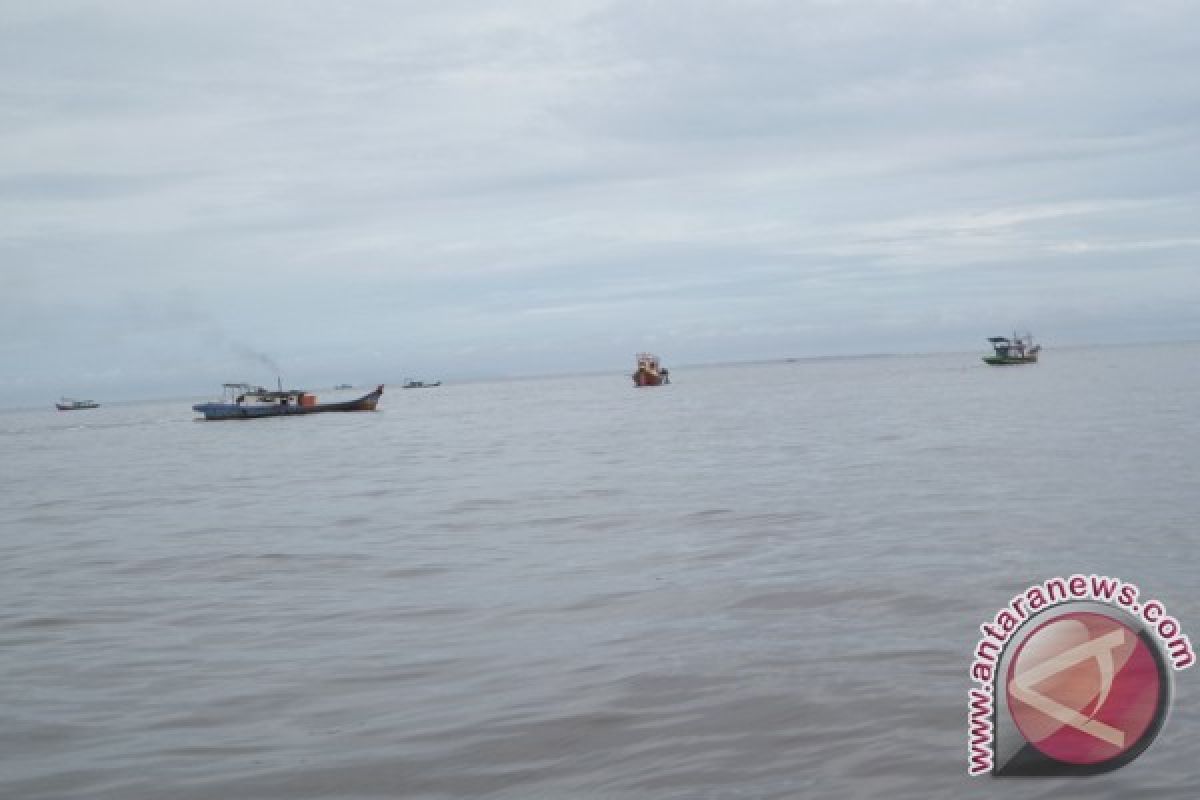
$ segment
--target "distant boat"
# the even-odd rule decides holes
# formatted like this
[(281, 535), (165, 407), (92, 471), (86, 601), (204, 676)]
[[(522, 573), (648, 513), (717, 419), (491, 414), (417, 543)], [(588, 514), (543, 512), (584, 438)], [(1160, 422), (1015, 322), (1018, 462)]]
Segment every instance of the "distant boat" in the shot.
[(98, 408), (99, 404), (93, 401), (87, 400), (76, 400), (64, 397), (55, 404), (57, 410), (62, 411), (81, 410)]
[(334, 390), (348, 390), (353, 388), (352, 384), (343, 383), (333, 386)]
[(433, 388), (440, 387), (441, 381), (429, 383), (418, 381), (406, 381), (401, 388), (408, 389)]
[(303, 390), (269, 390), (248, 384), (223, 384), (223, 401), (193, 405), (193, 410), (204, 415), (205, 420), (239, 419), (295, 415), (331, 412), (374, 411), (385, 387), (381, 384), (373, 391), (353, 401), (319, 404), (315, 395)]
[(636, 357), (636, 369), (632, 376), (635, 387), (644, 387), (659, 386), (670, 383), (669, 370), (661, 366), (657, 356), (649, 353), (638, 353)]
[(1041, 346), (1033, 343), (1032, 335), (1028, 332), (1022, 336), (1014, 332), (1013, 337), (991, 337), (987, 340), (993, 345), (994, 355), (981, 357), (984, 362), (993, 366), (1016, 365), (1037, 363)]

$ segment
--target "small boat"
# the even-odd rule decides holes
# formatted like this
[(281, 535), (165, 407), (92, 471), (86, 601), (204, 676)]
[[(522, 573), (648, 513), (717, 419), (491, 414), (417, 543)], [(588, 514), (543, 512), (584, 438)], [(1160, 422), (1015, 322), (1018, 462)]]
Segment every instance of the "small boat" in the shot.
[(81, 410), (98, 408), (99, 404), (93, 401), (87, 400), (76, 400), (64, 397), (55, 404), (57, 410), (62, 411)]
[(223, 384), (223, 401), (193, 405), (193, 410), (203, 415), (206, 420), (242, 419), (333, 412), (374, 411), (385, 387), (381, 384), (373, 391), (355, 400), (331, 403), (318, 403), (315, 395), (304, 390), (270, 390), (243, 383)]
[(657, 356), (649, 353), (637, 353), (636, 358), (636, 369), (632, 376), (635, 387), (642, 387), (659, 386), (670, 383), (669, 370), (661, 366)]
[(435, 388), (441, 386), (441, 381), (429, 383), (418, 381), (409, 380), (402, 385), (402, 388), (407, 389)]
[(334, 390), (348, 390), (353, 388), (352, 384), (342, 383), (343, 384), (338, 384), (334, 386)]
[(1027, 332), (1024, 336), (1019, 335), (1014, 332), (1012, 338), (1004, 337), (989, 337), (988, 341), (993, 345), (994, 355), (981, 357), (985, 363), (995, 366), (1028, 364), (1037, 363), (1041, 346), (1033, 343), (1032, 335)]

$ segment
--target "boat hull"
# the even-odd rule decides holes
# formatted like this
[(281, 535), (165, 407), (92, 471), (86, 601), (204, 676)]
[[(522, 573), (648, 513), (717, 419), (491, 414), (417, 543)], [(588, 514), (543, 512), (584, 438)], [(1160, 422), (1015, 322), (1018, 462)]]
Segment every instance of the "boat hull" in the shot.
[(632, 376), (635, 387), (652, 387), (664, 385), (664, 377), (660, 374), (638, 369)]
[(60, 411), (69, 411), (88, 410), (98, 408), (99, 404), (71, 405), (64, 405), (56, 402), (56, 409)]
[(1010, 356), (985, 356), (981, 358), (986, 364), (994, 366), (1003, 366), (1029, 364), (1037, 363), (1037, 354), (1020, 357)]
[(224, 403), (207, 403), (194, 405), (193, 410), (204, 415), (205, 420), (223, 420), (302, 415), (318, 413), (339, 412), (374, 411), (383, 392), (382, 384), (374, 391), (355, 400), (346, 402), (319, 404), (309, 406), (299, 405), (262, 404), (253, 405)]

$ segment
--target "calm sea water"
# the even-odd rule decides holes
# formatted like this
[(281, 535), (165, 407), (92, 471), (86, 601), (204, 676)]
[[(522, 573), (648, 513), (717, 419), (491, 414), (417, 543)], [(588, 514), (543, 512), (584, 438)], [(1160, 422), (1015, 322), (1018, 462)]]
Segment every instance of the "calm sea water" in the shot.
[(1048, 351), (1039, 366), (991, 370), (973, 355), (845, 360), (673, 370), (674, 386), (637, 391), (623, 375), (452, 386), (429, 391), (388, 391), (378, 413), (215, 423), (194, 422), (187, 403), (131, 405), (67, 414), (50, 411), (0, 413), (0, 798), (763, 798), (1200, 797), (1200, 690), (1191, 671), (1179, 674), (1174, 710), (1160, 739), (1131, 767), (1087, 781), (999, 781), (966, 777), (965, 697), (977, 626), (1026, 585), (1057, 574), (1097, 571), (1140, 583), (1200, 638), (1196, 569), (1200, 514), (1200, 345)]

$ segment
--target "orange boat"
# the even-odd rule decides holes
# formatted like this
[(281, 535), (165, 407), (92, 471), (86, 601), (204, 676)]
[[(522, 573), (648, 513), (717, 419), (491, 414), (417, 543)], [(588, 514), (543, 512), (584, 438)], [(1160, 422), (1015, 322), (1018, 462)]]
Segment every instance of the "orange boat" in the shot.
[(670, 383), (669, 376), (669, 370), (661, 366), (657, 356), (649, 353), (639, 353), (636, 357), (636, 369), (632, 376), (635, 387), (642, 387), (659, 386)]

